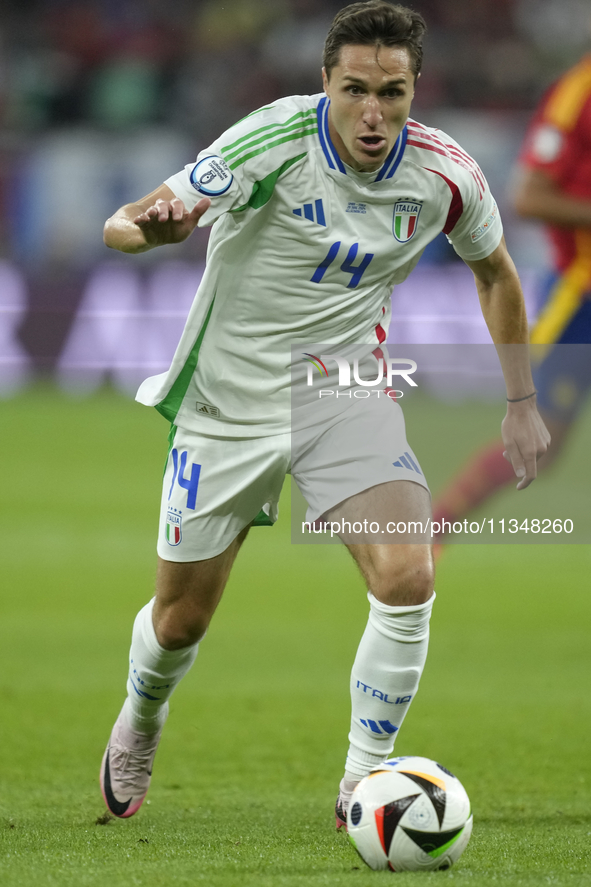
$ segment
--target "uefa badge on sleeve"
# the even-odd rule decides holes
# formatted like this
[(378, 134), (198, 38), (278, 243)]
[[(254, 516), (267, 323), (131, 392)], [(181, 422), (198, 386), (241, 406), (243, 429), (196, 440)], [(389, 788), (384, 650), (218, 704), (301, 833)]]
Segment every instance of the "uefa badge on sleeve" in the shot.
[(171, 507), (168, 510), (166, 521), (166, 539), (169, 545), (175, 546), (179, 545), (182, 540), (182, 517), (181, 512)]
[(202, 194), (211, 197), (221, 196), (229, 189), (233, 181), (233, 176), (226, 162), (220, 156), (207, 156), (196, 163), (190, 174), (190, 181), (193, 187)]
[(393, 233), (396, 240), (401, 243), (406, 243), (413, 237), (417, 229), (419, 215), (423, 204), (412, 201), (400, 200), (395, 203), (393, 215)]

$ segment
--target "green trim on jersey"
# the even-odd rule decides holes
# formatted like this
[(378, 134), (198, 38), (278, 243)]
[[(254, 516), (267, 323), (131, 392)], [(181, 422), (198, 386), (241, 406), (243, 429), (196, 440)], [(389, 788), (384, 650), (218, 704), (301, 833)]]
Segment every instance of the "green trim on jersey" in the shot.
[(303, 137), (312, 135), (318, 132), (318, 128), (316, 123), (309, 123), (307, 128), (301, 129), (290, 135), (266, 143), (261, 147), (244, 155), (229, 165), (230, 170), (234, 170), (248, 160), (266, 151), (292, 140), (299, 139)]
[(182, 404), (198, 361), (199, 353), (206, 330), (210, 320), (215, 300), (215, 294), (206, 317), (193, 347), (183, 367), (165, 398), (160, 403), (155, 405), (155, 409), (169, 421), (173, 423)]
[(177, 425), (171, 424), (168, 436), (168, 448), (164, 465), (163, 477), (164, 477), (168, 463), (169, 458), (172, 450), (177, 429)]
[[(237, 156), (243, 151), (263, 141), (273, 139), (278, 136), (295, 129), (308, 127), (311, 125), (317, 125), (316, 109), (310, 109), (309, 111), (297, 113), (281, 124), (277, 123), (268, 124), (253, 131), (247, 135), (241, 137), (229, 145), (222, 148), (221, 152), (226, 162), (231, 159)], [(258, 138), (261, 133), (267, 133)]]
[(281, 167), (269, 174), (261, 180), (254, 183), (250, 197), (247, 203), (231, 211), (233, 213), (245, 211), (248, 208), (259, 209), (268, 202), (272, 195), (278, 178), (292, 166), (307, 156), (307, 151), (301, 154), (284, 162)]
[(255, 110), (244, 117), (240, 119), (230, 126), (229, 129), (234, 128), (244, 121), (251, 117), (264, 111), (270, 110), (275, 107), (272, 105), (270, 106), (266, 106)]
[(251, 526), (274, 526), (274, 523), (269, 517), (263, 509), (261, 509), (253, 521)]

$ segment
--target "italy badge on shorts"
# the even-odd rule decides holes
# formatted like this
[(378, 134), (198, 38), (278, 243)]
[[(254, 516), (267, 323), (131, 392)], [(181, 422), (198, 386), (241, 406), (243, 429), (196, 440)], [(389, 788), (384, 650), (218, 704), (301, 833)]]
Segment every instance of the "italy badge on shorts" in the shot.
[(419, 215), (423, 204), (412, 201), (399, 200), (395, 203), (393, 215), (393, 233), (396, 240), (401, 243), (406, 243), (413, 237), (416, 231)]
[(168, 510), (166, 521), (166, 539), (169, 545), (174, 546), (179, 545), (182, 540), (182, 517), (180, 512), (171, 507)]

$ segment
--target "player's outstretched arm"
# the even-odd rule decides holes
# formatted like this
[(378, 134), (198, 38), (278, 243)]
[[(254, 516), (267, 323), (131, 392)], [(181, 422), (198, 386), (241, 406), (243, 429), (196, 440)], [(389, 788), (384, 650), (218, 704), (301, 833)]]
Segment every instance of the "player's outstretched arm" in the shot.
[(537, 476), (537, 459), (546, 452), (550, 441), (550, 436), (538, 412), (531, 371), (528, 344), (529, 334), (524, 299), (518, 275), (503, 240), (494, 252), (485, 259), (467, 263), (474, 274), (483, 314), (498, 352), (507, 390), (507, 413), (502, 424), (502, 435), (506, 450), (504, 455), (512, 464), (519, 481), (517, 490), (525, 489)]
[(105, 224), (103, 238), (106, 246), (128, 253), (142, 253), (157, 246), (182, 242), (191, 234), (212, 201), (205, 197), (198, 202), (191, 212), (187, 211), (182, 200), (176, 197), (170, 188), (164, 184), (150, 194), (138, 201), (121, 207)]

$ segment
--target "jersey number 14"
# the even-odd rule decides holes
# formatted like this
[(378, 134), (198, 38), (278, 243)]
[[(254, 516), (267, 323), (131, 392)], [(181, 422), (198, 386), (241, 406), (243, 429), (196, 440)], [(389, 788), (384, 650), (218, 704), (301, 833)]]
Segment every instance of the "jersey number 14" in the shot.
[[(357, 257), (359, 247), (359, 243), (353, 243), (349, 249), (346, 257), (340, 266), (340, 270), (351, 275), (350, 281), (347, 285), (347, 288), (355, 288), (359, 283), (365, 271), (374, 257), (374, 254), (366, 253), (363, 259), (356, 266), (354, 263)], [(338, 241), (332, 244), (326, 256), (316, 269), (311, 279), (311, 282), (320, 283), (330, 265), (337, 259), (341, 246), (342, 241)]]

